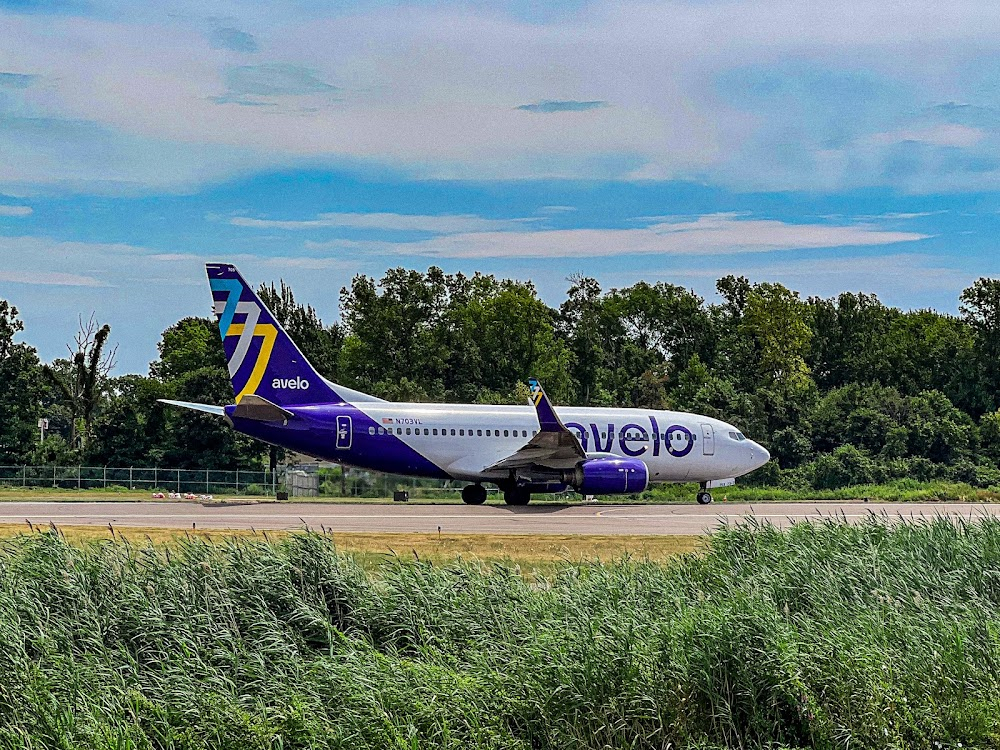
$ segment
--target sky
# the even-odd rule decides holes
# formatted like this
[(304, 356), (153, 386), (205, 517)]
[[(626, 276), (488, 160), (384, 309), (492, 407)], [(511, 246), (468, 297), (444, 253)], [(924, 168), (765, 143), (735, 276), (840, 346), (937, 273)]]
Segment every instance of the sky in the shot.
[(357, 273), (379, 277), (390, 267), (488, 273), (533, 281), (546, 302), (558, 305), (575, 273), (595, 276), (606, 290), (645, 280), (681, 284), (713, 302), (715, 279), (730, 273), (784, 284), (806, 296), (865, 290), (896, 306), (957, 312), (959, 292), (981, 276), (1000, 275), (994, 240), (1000, 229), (1000, 15), (992, 2), (742, 0), (505, 2), (351, 2), (200, 0), (0, 0), (0, 296), (19, 307), (29, 341), (45, 360), (64, 355), (81, 315), (111, 324), (121, 372), (146, 372), (162, 330), (184, 316), (210, 313), (204, 262), (235, 262), (251, 284), (284, 280), (329, 323), (338, 319), (338, 293)]

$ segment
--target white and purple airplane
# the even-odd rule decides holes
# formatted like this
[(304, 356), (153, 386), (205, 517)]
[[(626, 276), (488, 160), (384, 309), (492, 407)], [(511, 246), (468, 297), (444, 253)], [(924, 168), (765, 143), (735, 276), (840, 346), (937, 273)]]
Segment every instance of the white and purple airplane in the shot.
[(166, 400), (169, 404), (223, 416), (235, 430), (275, 445), (344, 465), (397, 474), (466, 481), (461, 497), (468, 504), (482, 504), (488, 498), (484, 482), (497, 485), (510, 505), (527, 505), (532, 493), (558, 492), (570, 488), (584, 495), (635, 494), (658, 482), (698, 482), (698, 503), (711, 503), (711, 488), (732, 485), (737, 477), (766, 464), (770, 453), (729, 424), (713, 418), (684, 412), (604, 408), (560, 408), (558, 415), (537, 380), (529, 379), (531, 402), (524, 406), (507, 406), (390, 402), (328, 381), (315, 370), (232, 264), (207, 264), (207, 270), (235, 396), (235, 404), (221, 406)]

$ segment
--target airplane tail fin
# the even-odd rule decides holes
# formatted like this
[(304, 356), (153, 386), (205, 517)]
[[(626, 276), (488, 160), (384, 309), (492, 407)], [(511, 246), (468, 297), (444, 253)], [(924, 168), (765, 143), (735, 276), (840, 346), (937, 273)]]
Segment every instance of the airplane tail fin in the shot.
[(206, 264), (207, 271), (235, 397), (237, 405), (248, 395), (255, 395), (277, 406), (373, 399), (369, 396), (334, 384), (326, 380), (314, 369), (254, 291), (244, 280), (234, 265), (226, 264)]

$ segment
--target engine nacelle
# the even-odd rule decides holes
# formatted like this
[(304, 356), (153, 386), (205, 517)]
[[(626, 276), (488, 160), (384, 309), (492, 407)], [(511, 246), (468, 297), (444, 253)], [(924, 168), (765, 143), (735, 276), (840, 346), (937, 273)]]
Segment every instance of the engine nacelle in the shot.
[(585, 495), (628, 494), (640, 492), (646, 489), (649, 479), (648, 468), (644, 462), (638, 459), (630, 458), (610, 457), (589, 459), (564, 475), (564, 480), (580, 493)]

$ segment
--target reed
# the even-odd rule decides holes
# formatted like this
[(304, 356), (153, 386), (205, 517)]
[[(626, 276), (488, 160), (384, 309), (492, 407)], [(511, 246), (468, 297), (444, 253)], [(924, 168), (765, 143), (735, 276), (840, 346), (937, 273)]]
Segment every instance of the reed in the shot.
[(807, 747), (830, 748), (995, 747), (1000, 743), (1000, 526), (997, 520), (896, 522), (875, 518), (855, 526), (827, 520), (781, 530), (746, 523), (716, 531), (700, 551), (659, 562), (624, 559), (611, 563), (561, 563), (547, 576), (528, 575), (514, 563), (427, 562), (408, 556), (389, 558), (375, 569), (361, 564), (322, 534), (299, 533), (275, 538), (183, 539), (166, 546), (123, 540), (68, 544), (56, 531), (13, 537), (0, 544), (0, 748), (528, 748)]

